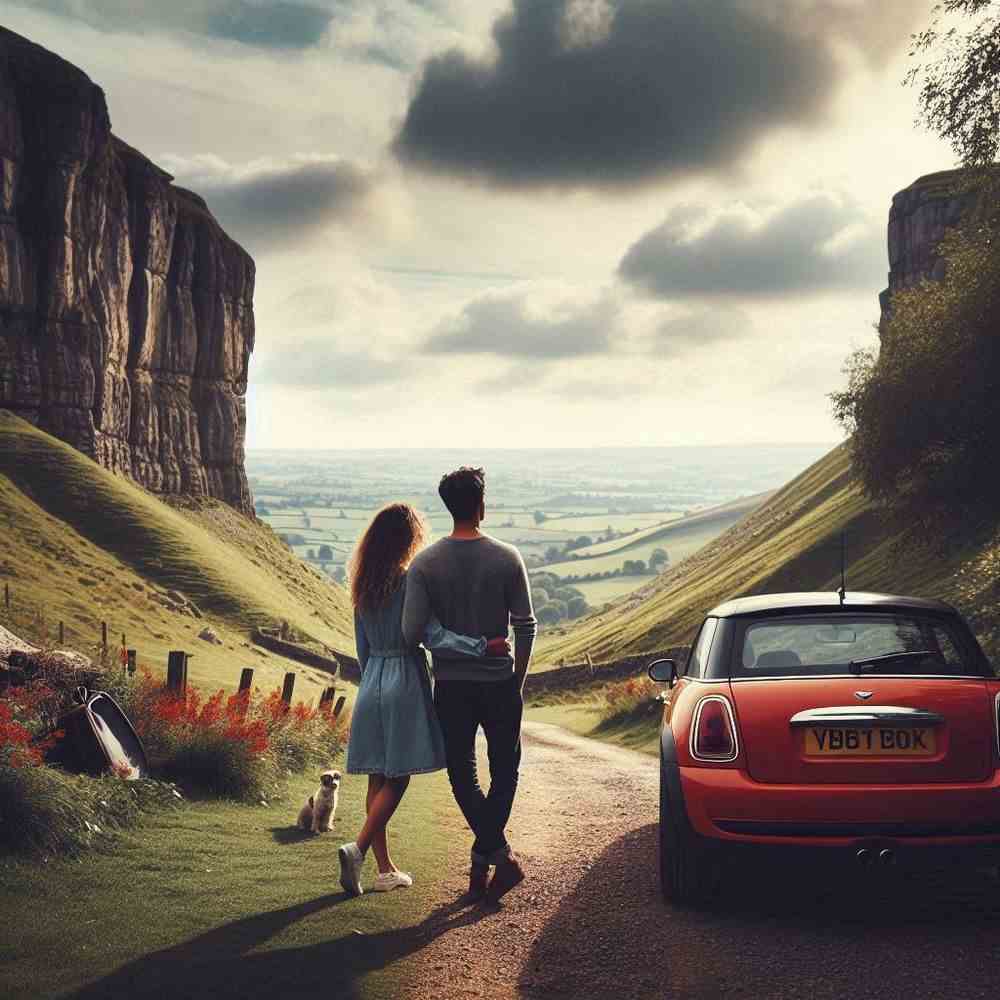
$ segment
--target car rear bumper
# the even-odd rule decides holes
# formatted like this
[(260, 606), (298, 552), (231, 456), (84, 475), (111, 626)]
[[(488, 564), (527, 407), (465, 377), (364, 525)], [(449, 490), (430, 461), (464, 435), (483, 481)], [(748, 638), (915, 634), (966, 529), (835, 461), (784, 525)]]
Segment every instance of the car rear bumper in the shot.
[(780, 847), (837, 848), (891, 844), (895, 851), (904, 846), (909, 854), (935, 848), (1000, 848), (1000, 771), (987, 782), (970, 784), (872, 785), (768, 785), (755, 782), (741, 770), (681, 767), (679, 777), (687, 815), (692, 831), (701, 838), (718, 842)]

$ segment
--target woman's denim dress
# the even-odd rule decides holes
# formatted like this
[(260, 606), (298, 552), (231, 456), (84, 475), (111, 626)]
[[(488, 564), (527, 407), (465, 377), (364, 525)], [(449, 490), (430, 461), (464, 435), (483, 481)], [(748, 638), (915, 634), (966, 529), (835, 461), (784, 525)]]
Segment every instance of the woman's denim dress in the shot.
[[(384, 606), (372, 612), (355, 613), (356, 646), (363, 677), (353, 710), (346, 766), (348, 774), (377, 774), (396, 777), (440, 770), (446, 765), (444, 744), (433, 703), (425, 652), (419, 647), (406, 650), (402, 632), (402, 612), (405, 590), (405, 580)], [(424, 645), (476, 658), (485, 654), (486, 638), (462, 636), (445, 629), (433, 618), (425, 632)]]

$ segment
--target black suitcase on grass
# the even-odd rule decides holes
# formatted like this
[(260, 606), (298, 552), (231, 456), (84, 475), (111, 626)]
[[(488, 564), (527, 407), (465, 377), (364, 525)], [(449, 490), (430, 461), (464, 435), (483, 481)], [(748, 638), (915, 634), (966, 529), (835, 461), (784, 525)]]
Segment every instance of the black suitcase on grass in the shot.
[(56, 761), (68, 769), (98, 775), (109, 772), (130, 780), (147, 777), (149, 771), (148, 762), (142, 742), (128, 718), (114, 699), (105, 692), (89, 692), (81, 687), (75, 694), (80, 704), (62, 717), (58, 724), (64, 734), (54, 753)]

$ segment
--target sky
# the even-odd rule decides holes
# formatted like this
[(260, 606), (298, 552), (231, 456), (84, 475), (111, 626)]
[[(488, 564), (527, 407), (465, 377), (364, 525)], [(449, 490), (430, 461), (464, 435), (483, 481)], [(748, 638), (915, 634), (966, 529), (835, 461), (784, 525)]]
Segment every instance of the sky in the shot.
[(248, 396), (248, 448), (557, 447), (832, 442), (842, 439), (827, 394), (843, 386), (842, 364), (853, 349), (877, 344), (878, 294), (887, 282), (886, 225), (891, 196), (922, 174), (954, 165), (949, 147), (915, 125), (915, 90), (903, 87), (910, 35), (929, 23), (930, 0), (202, 0), (0, 0), (0, 22), (82, 67), (106, 91), (114, 131), (201, 194), (227, 230), (257, 260), (256, 339)]

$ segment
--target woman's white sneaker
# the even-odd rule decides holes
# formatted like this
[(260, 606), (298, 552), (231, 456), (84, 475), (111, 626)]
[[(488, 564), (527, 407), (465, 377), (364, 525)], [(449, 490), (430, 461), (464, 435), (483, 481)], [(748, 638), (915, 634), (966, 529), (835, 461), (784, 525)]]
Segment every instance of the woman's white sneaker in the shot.
[(351, 842), (340, 847), (338, 853), (341, 870), (340, 881), (343, 888), (352, 895), (359, 896), (363, 894), (363, 889), (360, 878), (364, 860), (364, 856), (355, 843)]
[(385, 892), (400, 888), (407, 888), (413, 885), (413, 879), (409, 874), (399, 871), (391, 871), (393, 872), (380, 873), (374, 883), (372, 889), (376, 892)]

